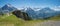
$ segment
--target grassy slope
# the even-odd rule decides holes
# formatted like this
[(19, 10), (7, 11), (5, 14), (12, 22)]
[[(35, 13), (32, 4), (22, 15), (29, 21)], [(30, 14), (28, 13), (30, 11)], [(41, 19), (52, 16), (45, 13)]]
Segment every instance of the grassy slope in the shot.
[[(40, 22), (38, 23), (42, 22), (46, 20), (35, 20), (29, 21), (25, 21), (16, 17), (17, 16), (11, 15), (10, 16), (4, 15), (2, 18), (0, 15), (0, 26), (32, 26), (38, 22)], [(48, 19), (50, 20), (60, 20), (60, 17), (56, 17), (58, 16)]]
[(60, 15), (56, 15), (58, 16), (55, 16), (49, 19), (50, 20), (60, 21)]
[[(8, 24), (8, 26), (13, 24), (15, 26), (24, 26), (32, 25), (33, 26), (33, 24), (37, 22), (41, 22), (43, 20), (39, 20), (35, 21), (37, 20), (26, 21), (22, 20), (23, 19), (18, 18), (14, 15), (10, 15), (10, 16), (5, 15), (1, 17), (0, 15), (0, 26), (4, 26), (2, 25), (7, 26)], [(27, 24), (28, 24), (29, 25), (27, 25)]]
[(4, 15), (6, 16), (0, 17), (0, 25), (5, 24), (15, 24), (13, 25), (18, 24), (20, 23), (23, 24), (23, 21), (19, 19), (15, 16), (13, 15), (8, 16)]

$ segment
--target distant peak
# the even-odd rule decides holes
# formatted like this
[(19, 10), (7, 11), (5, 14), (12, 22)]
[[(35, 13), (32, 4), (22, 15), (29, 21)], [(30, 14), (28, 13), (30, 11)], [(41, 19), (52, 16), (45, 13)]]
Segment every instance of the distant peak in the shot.
[(8, 5), (12, 5), (10, 4), (5, 4)]
[(48, 10), (52, 10), (48, 7), (46, 7), (42, 9)]
[(51, 9), (49, 7), (45, 7), (45, 9)]
[(11, 7), (12, 7), (11, 4), (7, 4), (4, 6)]

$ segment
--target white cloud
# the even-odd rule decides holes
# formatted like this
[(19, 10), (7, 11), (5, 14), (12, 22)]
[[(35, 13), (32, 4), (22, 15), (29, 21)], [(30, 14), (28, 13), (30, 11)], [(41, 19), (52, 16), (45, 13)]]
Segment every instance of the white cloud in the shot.
[(37, 9), (33, 11), (38, 11), (42, 9)]
[(60, 11), (60, 6), (56, 6), (52, 8), (52, 9), (56, 11)]
[(60, 9), (53, 9), (56, 11), (60, 11)]
[(59, 5), (58, 7), (60, 7)]

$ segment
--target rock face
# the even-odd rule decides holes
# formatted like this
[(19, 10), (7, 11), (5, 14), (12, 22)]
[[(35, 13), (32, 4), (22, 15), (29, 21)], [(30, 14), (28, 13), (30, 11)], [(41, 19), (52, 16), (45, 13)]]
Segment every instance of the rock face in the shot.
[(21, 10), (17, 10), (12, 13), (19, 18), (21, 18), (25, 20), (31, 20), (31, 19), (28, 15), (27, 13), (23, 12), (19, 11)]

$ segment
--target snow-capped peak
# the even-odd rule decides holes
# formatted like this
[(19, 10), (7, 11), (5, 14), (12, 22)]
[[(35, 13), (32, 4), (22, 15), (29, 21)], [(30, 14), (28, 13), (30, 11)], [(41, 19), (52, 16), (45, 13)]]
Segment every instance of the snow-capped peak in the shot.
[(40, 8), (33, 8), (34, 11), (38, 11), (42, 9)]
[(4, 6), (11, 7), (12, 7), (11, 4), (7, 4)]

